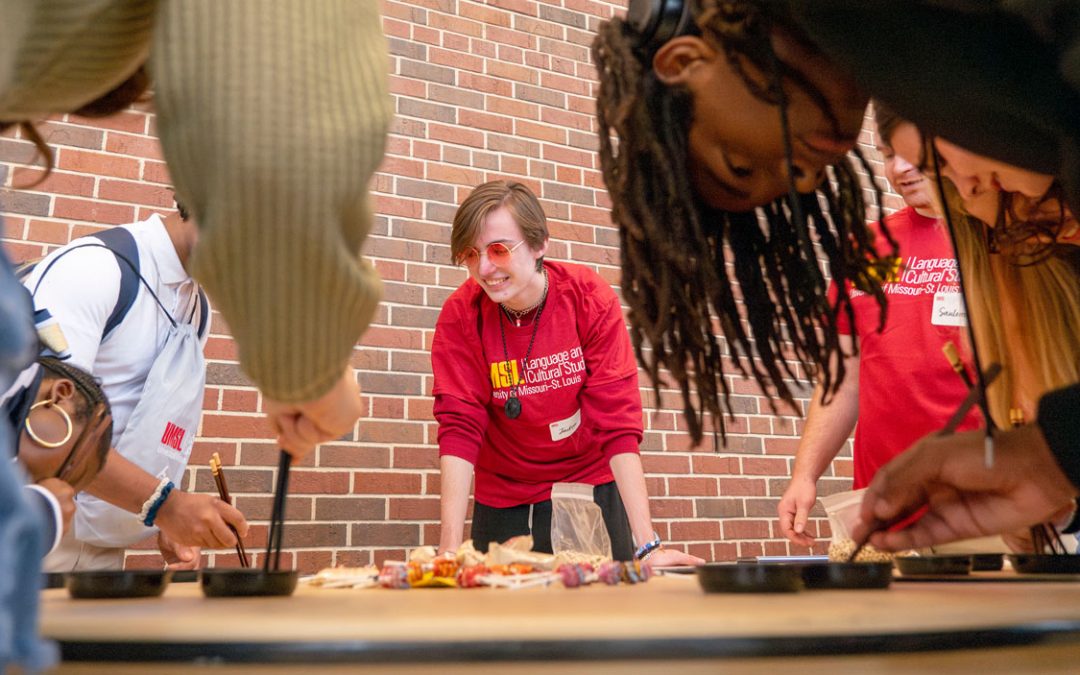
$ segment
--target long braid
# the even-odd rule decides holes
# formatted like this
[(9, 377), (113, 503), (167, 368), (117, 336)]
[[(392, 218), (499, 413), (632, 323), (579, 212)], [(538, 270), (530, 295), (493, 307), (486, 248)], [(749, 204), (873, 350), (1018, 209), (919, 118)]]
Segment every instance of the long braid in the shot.
[(107, 412), (111, 412), (110, 404), (100, 385), (99, 381), (87, 372), (68, 363), (53, 357), (43, 356), (38, 359), (39, 364), (48, 372), (47, 377), (54, 378), (66, 378), (72, 380), (76, 388), (82, 395), (82, 400), (76, 404), (77, 416), (81, 421), (85, 421), (92, 409), (99, 404), (103, 404)]
[[(729, 351), (728, 361), (742, 376), (752, 375), (766, 394), (795, 406), (793, 391), (785, 380), (799, 377), (786, 352), (811, 376), (822, 376), (827, 393), (834, 393), (844, 375), (836, 325), (839, 311), (852, 315), (846, 281), (884, 301), (879, 282), (888, 264), (877, 255), (864, 221), (865, 211), (857, 176), (847, 160), (832, 168), (837, 189), (824, 180), (817, 194), (794, 197), (806, 224), (792, 220), (792, 202), (780, 199), (752, 213), (729, 213), (702, 206), (686, 178), (687, 139), (692, 107), (687, 91), (662, 85), (636, 45), (636, 33), (619, 18), (601, 24), (592, 52), (600, 77), (597, 111), (602, 172), (613, 201), (612, 218), (619, 226), (624, 296), (629, 306), (630, 331), (637, 356), (658, 393), (662, 369), (668, 371), (681, 390), (688, 427), (695, 443), (702, 439), (705, 413), (711, 414), (726, 437), (721, 405), (731, 414), (730, 390), (724, 375), (724, 351), (714, 329), (716, 321)], [(710, 23), (700, 22), (705, 33), (721, 43), (730, 60), (737, 51), (755, 61), (767, 59), (768, 24), (751, 10), (731, 13), (729, 2), (725, 12), (713, 11)], [(826, 281), (814, 251), (815, 242), (826, 255), (839, 291), (835, 304), (828, 302)], [(788, 67), (780, 65), (782, 77), (791, 77), (822, 103), (824, 99)], [(743, 306), (737, 304), (736, 281)]]

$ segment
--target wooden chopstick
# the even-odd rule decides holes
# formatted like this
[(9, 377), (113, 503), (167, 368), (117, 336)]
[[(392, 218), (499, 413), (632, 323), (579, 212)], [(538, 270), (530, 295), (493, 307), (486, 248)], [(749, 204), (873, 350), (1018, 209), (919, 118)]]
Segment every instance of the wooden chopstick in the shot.
[[(210, 460), (210, 466), (220, 498), (226, 503), (232, 505), (232, 500), (227, 487), (225, 477), (223, 472), (219, 453), (214, 452)], [(237, 541), (236, 548), (240, 562), (242, 567), (247, 568), (250, 566), (240, 535), (233, 525), (227, 524), (229, 528), (236, 537)]]

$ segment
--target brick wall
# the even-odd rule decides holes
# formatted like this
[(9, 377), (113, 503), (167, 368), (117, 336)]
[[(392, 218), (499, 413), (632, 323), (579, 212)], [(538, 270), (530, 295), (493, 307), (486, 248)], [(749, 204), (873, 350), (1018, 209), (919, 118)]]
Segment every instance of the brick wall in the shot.
[[(293, 470), (285, 542), (291, 564), (306, 572), (331, 564), (362, 564), (402, 558), (410, 547), (438, 543), (438, 465), (428, 352), (439, 307), (467, 275), (449, 263), (449, 228), (456, 206), (477, 183), (506, 176), (522, 180), (542, 199), (553, 237), (550, 258), (588, 263), (616, 287), (619, 281), (617, 242), (598, 165), (593, 117), (594, 75), (587, 49), (597, 24), (619, 6), (590, 0), (492, 0), (385, 0), (384, 23), (392, 57), (391, 87), (397, 113), (384, 162), (373, 183), (377, 216), (366, 250), (385, 280), (386, 301), (352, 357), (363, 389), (366, 414), (350, 440), (325, 445)], [(642, 451), (656, 528), (662, 537), (708, 559), (730, 560), (739, 556), (798, 553), (778, 534), (774, 507), (787, 482), (801, 421), (789, 412), (776, 417), (751, 381), (732, 380), (737, 416), (729, 426), (728, 448), (690, 448), (677, 391), (663, 388), (658, 402), (642, 373), (646, 436)], [(29, 168), (33, 147), (9, 133), (0, 139), (0, 198), (6, 219), (3, 243), (16, 261), (35, 256), (102, 227), (130, 222), (171, 206), (168, 175), (154, 131), (152, 104), (143, 104), (110, 119), (93, 121), (67, 116), (50, 119), (41, 129), (56, 153), (56, 170), (44, 183), (29, 189), (10, 189), (39, 177), (40, 169)], [(235, 346), (227, 334), (215, 332), (206, 349), (208, 368), (202, 425), (184, 488), (214, 492), (207, 461), (213, 451), (221, 454), (233, 495), (254, 526), (246, 545), (257, 552), (265, 543), (277, 453), (260, 415), (261, 398), (237, 367)], [(819, 486), (823, 493), (849, 488), (852, 469), (848, 448)], [(161, 559), (146, 547), (129, 555), (128, 566), (157, 566)], [(208, 552), (207, 564), (235, 564), (235, 554)]]

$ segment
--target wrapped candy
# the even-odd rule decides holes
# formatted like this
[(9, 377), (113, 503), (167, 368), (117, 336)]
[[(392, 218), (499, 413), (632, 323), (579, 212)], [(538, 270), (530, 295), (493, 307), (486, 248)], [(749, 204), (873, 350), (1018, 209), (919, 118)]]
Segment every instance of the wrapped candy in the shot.
[(563, 564), (558, 567), (557, 571), (564, 586), (568, 588), (574, 588), (591, 583), (596, 579), (595, 571), (591, 565), (584, 563), (582, 564)]
[(617, 561), (608, 561), (600, 566), (598, 572), (598, 576), (601, 581), (608, 585), (617, 585), (622, 580), (624, 563)]
[(386, 564), (381, 570), (378, 577), (379, 585), (384, 588), (395, 589), (406, 589), (410, 587), (409, 580), (409, 571), (405, 564)]
[(463, 588), (476, 588), (484, 585), (479, 578), (492, 572), (485, 565), (479, 564), (459, 568), (456, 577), (458, 587)]

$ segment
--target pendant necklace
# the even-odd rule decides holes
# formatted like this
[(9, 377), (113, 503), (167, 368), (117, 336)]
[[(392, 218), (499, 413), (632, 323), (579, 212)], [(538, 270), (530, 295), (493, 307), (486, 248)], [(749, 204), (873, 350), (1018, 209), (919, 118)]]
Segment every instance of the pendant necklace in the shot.
[[(545, 268), (544, 273), (544, 290), (541, 300), (534, 306), (537, 311), (533, 324), (533, 329), (525, 356), (524, 361), (527, 364), (533, 346), (544, 307), (545, 307), (548, 289), (548, 276)], [(517, 395), (517, 382), (511, 388), (504, 409), (506, 416), (510, 419), (515, 419), (519, 417), (522, 411), (522, 405)], [(499, 320), (500, 330), (504, 351), (504, 361), (509, 361), (503, 318), (505, 311), (499, 311)], [(499, 309), (510, 311), (501, 305)], [(516, 325), (520, 326), (520, 316)], [(523, 314), (532, 310), (524, 310)], [(508, 322), (510, 317), (506, 317)]]

